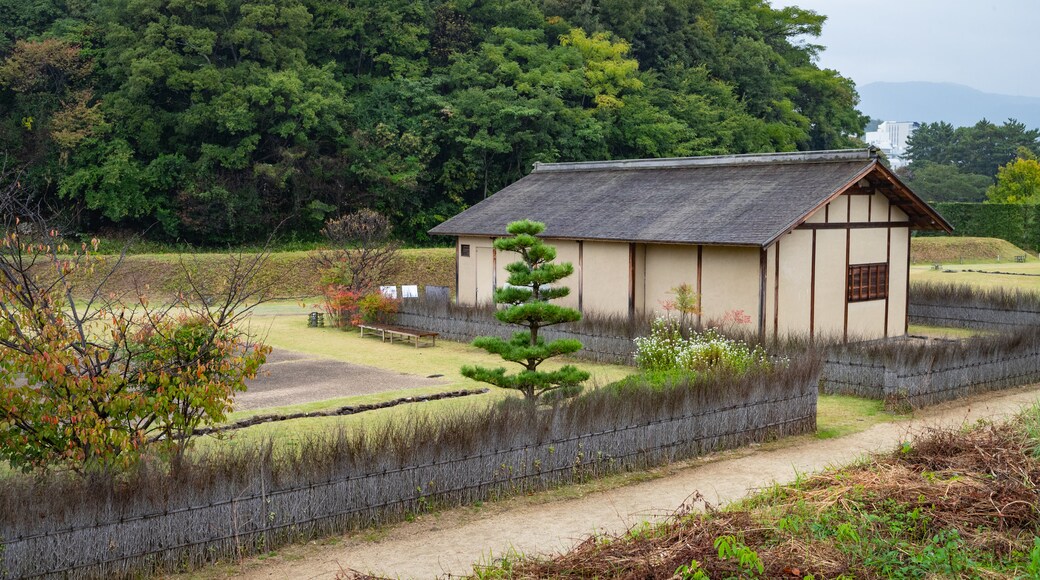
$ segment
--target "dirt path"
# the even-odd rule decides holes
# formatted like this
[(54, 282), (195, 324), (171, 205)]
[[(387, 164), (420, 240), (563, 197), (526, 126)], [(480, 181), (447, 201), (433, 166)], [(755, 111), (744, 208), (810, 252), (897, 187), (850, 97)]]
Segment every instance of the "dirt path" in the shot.
[(258, 579), (307, 578), (332, 578), (341, 570), (347, 568), (400, 578), (432, 578), (447, 574), (470, 573), (473, 563), (514, 550), (526, 553), (545, 553), (566, 549), (591, 533), (619, 533), (645, 520), (669, 515), (697, 490), (711, 503), (724, 503), (743, 497), (751, 490), (776, 482), (789, 482), (798, 475), (849, 462), (868, 452), (891, 449), (915, 430), (938, 426), (957, 426), (985, 418), (1004, 418), (1040, 400), (1040, 385), (1013, 391), (1006, 391), (920, 412), (913, 420), (877, 425), (863, 432), (836, 439), (818, 440), (805, 437), (791, 443), (725, 453), (665, 469), (668, 475), (645, 482), (592, 493), (576, 499), (549, 499), (539, 502), (519, 497), (479, 508), (467, 507), (448, 510), (374, 532), (356, 534), (322, 545), (293, 546), (280, 550), (277, 557), (250, 560), (238, 566), (222, 570), (230, 576)]

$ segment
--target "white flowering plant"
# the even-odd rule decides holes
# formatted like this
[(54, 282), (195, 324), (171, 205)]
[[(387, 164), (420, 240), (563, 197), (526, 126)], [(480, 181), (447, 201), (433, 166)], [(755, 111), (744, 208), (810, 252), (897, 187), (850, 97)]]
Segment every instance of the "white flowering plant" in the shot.
[(642, 370), (651, 372), (668, 371), (682, 371), (693, 372), (713, 370), (723, 370), (739, 373), (773, 368), (776, 364), (783, 364), (784, 360), (771, 358), (761, 345), (751, 347), (746, 342), (727, 338), (714, 328), (700, 332), (693, 332), (687, 337), (683, 335), (681, 325), (670, 317), (659, 317), (653, 321), (649, 336), (636, 338), (636, 363)]

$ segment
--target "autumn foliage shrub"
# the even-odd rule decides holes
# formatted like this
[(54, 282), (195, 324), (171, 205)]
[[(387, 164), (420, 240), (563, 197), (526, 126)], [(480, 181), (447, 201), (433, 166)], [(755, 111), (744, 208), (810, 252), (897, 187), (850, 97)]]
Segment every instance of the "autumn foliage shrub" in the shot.
[(90, 245), (71, 250), (56, 231), (21, 227), (13, 220), (0, 226), (0, 458), (20, 469), (58, 467), (81, 471), (121, 469), (135, 462), (146, 450), (157, 447), (168, 457), (180, 457), (198, 425), (223, 421), (230, 409), (234, 393), (245, 389), (245, 380), (255, 374), (270, 350), (237, 329), (236, 324), (263, 292), (251, 284), (265, 256), (228, 262), (222, 288), (204, 287), (188, 273), (189, 286), (175, 303), (155, 307), (140, 292), (129, 299), (102, 293), (99, 286), (86, 293), (87, 300), (72, 301), (76, 270), (97, 267)]
[(354, 326), (358, 323), (359, 302), (361, 294), (342, 285), (336, 284), (330, 284), (322, 288), (323, 300), (322, 306), (325, 312), (336, 327), (344, 328)]
[(387, 296), (380, 292), (372, 292), (362, 297), (358, 300), (358, 315), (360, 322), (367, 323), (378, 323), (387, 324), (393, 322), (394, 318), (398, 311), (399, 300)]
[(341, 285), (330, 285), (323, 288), (323, 308), (335, 326), (346, 329), (355, 327), (364, 323), (378, 323), (387, 324), (393, 322), (395, 316), (398, 311), (399, 301), (389, 297), (378, 291), (363, 294)]

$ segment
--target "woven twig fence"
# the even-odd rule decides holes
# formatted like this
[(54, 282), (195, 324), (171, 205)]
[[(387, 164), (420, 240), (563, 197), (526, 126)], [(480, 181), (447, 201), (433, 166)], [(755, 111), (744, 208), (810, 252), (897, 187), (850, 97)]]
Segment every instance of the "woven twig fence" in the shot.
[(909, 310), (910, 321), (915, 324), (976, 329), (1006, 330), (1030, 326), (1040, 326), (1040, 296), (1032, 293), (1001, 289), (981, 290), (966, 286), (938, 284), (916, 284), (911, 287)]
[(28, 480), (0, 489), (0, 569), (9, 577), (128, 577), (237, 557), (292, 541), (394, 520), (432, 505), (457, 505), (603, 474), (655, 465), (766, 439), (814, 431), (819, 362), (809, 360), (769, 374), (721, 379), (667, 389), (605, 392), (540, 412), (508, 404), (465, 416), (420, 420), (370, 435), (340, 434), (335, 440), (300, 449), (295, 460), (274, 461), (270, 447), (250, 455), (241, 451), (183, 467), (172, 475), (145, 471), (115, 482), (61, 479)]
[[(587, 317), (578, 323), (549, 327), (541, 330), (539, 334), (549, 341), (562, 338), (576, 339), (582, 342), (584, 348), (571, 356), (591, 361), (618, 364), (634, 364), (635, 347), (633, 339), (649, 333), (649, 319), (623, 319), (619, 317)], [(414, 300), (405, 302), (396, 317), (396, 324), (439, 333), (445, 339), (460, 342), (468, 342), (479, 336), (496, 336), (507, 338), (521, 328), (499, 322), (494, 316), (494, 309), (490, 307), (472, 308)]]
[(988, 391), (1004, 389), (1040, 382), (1040, 332), (1033, 327), (1010, 334), (974, 338), (963, 341), (924, 341), (911, 339), (863, 345), (833, 348), (825, 356), (820, 389), (827, 394), (844, 394), (883, 400), (897, 406), (923, 407)]

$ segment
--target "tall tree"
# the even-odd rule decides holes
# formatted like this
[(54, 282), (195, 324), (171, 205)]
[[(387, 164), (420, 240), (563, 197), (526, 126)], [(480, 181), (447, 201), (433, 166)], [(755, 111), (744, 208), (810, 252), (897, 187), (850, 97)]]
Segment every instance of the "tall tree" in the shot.
[(1033, 152), (1024, 147), (1019, 150), (1019, 157), (999, 168), (996, 183), (987, 192), (987, 196), (991, 202), (1000, 203), (1027, 204), (1033, 205), (1040, 204), (1040, 161)]

